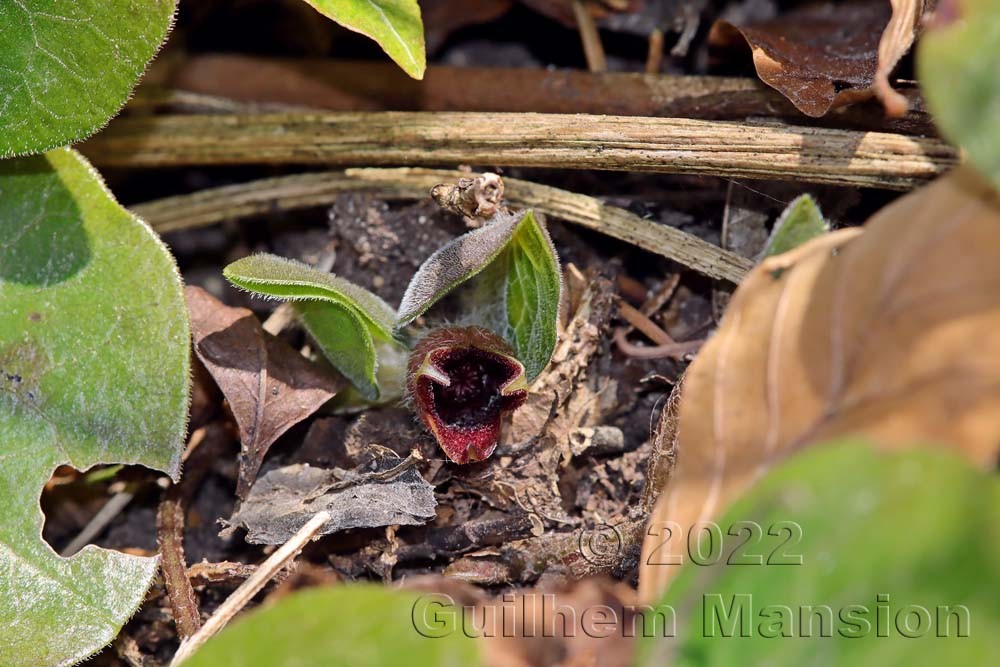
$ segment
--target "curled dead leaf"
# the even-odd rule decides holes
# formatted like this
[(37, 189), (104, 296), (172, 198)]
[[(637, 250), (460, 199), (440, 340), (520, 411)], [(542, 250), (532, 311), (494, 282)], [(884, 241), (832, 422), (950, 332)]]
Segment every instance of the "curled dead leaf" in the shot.
[[(837, 436), (858, 435), (892, 448), (919, 441), (953, 448), (981, 466), (996, 466), (1000, 441), (1000, 305), (1000, 197), (970, 171), (959, 170), (887, 206), (862, 228), (846, 229), (824, 235), (792, 251), (762, 261), (736, 291), (718, 332), (702, 350), (685, 375), (675, 442), (677, 464), (657, 502), (644, 543), (639, 592), (644, 600), (656, 599), (680, 567), (658, 563), (679, 562), (689, 529), (716, 517), (773, 464), (799, 449)], [(683, 533), (668, 535), (660, 529), (670, 524)]]
[(873, 92), (883, 104), (887, 114), (892, 117), (904, 116), (909, 107), (907, 99), (891, 87), (888, 79), (889, 75), (912, 45), (922, 23), (926, 0), (891, 0), (892, 15), (879, 40), (877, 64), (873, 82)]
[(925, 0), (891, 0), (891, 9), (885, 1), (811, 5), (789, 12), (775, 19), (760, 23), (738, 26), (721, 20), (713, 26), (711, 38), (714, 43), (728, 45), (744, 40), (751, 48), (755, 67), (760, 79), (783, 94), (804, 114), (815, 117), (823, 116), (832, 109), (868, 99), (874, 95), (882, 101), (887, 113), (892, 116), (903, 116), (910, 106), (906, 97), (891, 88), (887, 77), (912, 45), (923, 15)]

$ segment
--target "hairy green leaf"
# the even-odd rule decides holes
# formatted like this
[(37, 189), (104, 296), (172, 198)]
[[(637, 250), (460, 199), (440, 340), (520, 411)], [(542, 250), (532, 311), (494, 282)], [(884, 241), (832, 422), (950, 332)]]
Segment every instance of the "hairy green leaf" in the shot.
[(524, 218), (525, 214), (498, 215), (484, 226), (458, 237), (432, 254), (421, 266), (411, 280), (401, 300), (397, 318), (397, 327), (408, 325), (458, 286), (476, 276), (498, 257), (510, 241), (517, 227)]
[(426, 61), (423, 28), (419, 6), (416, 0), (305, 0), (323, 14), (345, 27), (374, 39), (390, 57), (410, 76), (422, 80), (426, 66)]
[(461, 609), (440, 595), (423, 595), (368, 585), (345, 585), (329, 588), (308, 589), (284, 598), (272, 606), (248, 614), (211, 639), (185, 663), (185, 667), (297, 667), (303, 665), (321, 665), (325, 667), (407, 667), (411, 665), (475, 667), (481, 663), (476, 642), (462, 632)]
[(257, 254), (233, 262), (224, 269), (224, 275), (237, 286), (267, 296), (288, 300), (316, 300), (327, 301), (355, 311), (365, 325), (387, 337), (391, 337), (396, 314), (394, 310), (378, 296), (361, 287), (341, 278), (297, 261), (269, 254)]
[(377, 357), (372, 335), (353, 309), (322, 301), (303, 301), (293, 304), (303, 325), (315, 341), (324, 355), (359, 391), (366, 399), (377, 400), (380, 394), (376, 376), (377, 366)]
[(561, 302), (561, 274), (557, 255), (545, 229), (536, 221), (532, 212), (528, 210), (504, 251), (488, 270), (491, 276), (481, 275), (482, 284), (501, 288), (505, 304), (505, 329), (501, 332), (512, 344), (520, 361), (524, 364), (526, 377), (529, 382), (538, 376), (549, 362), (557, 341), (557, 327)]
[(257, 254), (237, 261), (224, 268), (224, 274), (233, 284), (258, 294), (292, 301), (304, 325), (331, 363), (368, 399), (374, 400), (383, 396), (378, 381), (378, 348), (380, 343), (391, 344), (395, 311), (376, 295), (343, 279), (296, 261), (268, 254)]
[(508, 340), (525, 368), (528, 381), (534, 379), (546, 366), (555, 347), (562, 286), (558, 257), (545, 228), (531, 210), (515, 215), (500, 216), (485, 226), (461, 236), (436, 252), (422, 265), (411, 281), (401, 302), (397, 327), (407, 325), (460, 285), (466, 284), (461, 324), (478, 324), (493, 330)]
[[(688, 550), (680, 573), (658, 607), (657, 626), (640, 645), (638, 665), (711, 665), (768, 664), (778, 667), (814, 664), (935, 666), (945, 664), (996, 664), (1000, 659), (1000, 645), (991, 629), (1000, 625), (1000, 538), (1000, 481), (948, 453), (928, 448), (889, 453), (850, 442), (814, 447), (767, 474), (749, 494), (733, 505), (719, 522), (674, 531), (672, 538), (686, 540)], [(663, 627), (676, 634), (664, 638)]]
[(917, 67), (922, 91), (936, 123), (944, 135), (967, 151), (971, 163), (1000, 190), (1000, 0), (950, 0), (939, 3), (937, 19), (921, 38), (917, 55)]
[(4, 0), (0, 5), (0, 157), (40, 152), (85, 138), (101, 127), (121, 108), (170, 28), (176, 0)]
[(829, 231), (829, 225), (824, 219), (818, 205), (810, 195), (804, 194), (791, 201), (776, 222), (763, 252), (763, 257), (780, 254), (799, 246), (809, 240)]
[(189, 333), (180, 279), (169, 254), (153, 232), (116, 203), (92, 168), (77, 153), (62, 149), (44, 155), (0, 161), (0, 367), (0, 609), (0, 665), (70, 665), (108, 644), (141, 602), (156, 570), (158, 561), (88, 546), (68, 560), (57, 556), (41, 538), (43, 516), (39, 504), (40, 491), (58, 464), (69, 464), (82, 470), (99, 463), (137, 463), (178, 476), (187, 411), (189, 364)]

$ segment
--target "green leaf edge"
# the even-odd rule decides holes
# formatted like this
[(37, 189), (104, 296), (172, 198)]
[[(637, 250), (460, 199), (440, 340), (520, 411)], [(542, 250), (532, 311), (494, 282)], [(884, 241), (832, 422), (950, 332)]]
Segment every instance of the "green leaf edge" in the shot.
[[(233, 262), (224, 268), (223, 275), (235, 286), (261, 296), (286, 300), (293, 303), (306, 301), (326, 304), (329, 308), (336, 308), (347, 313), (350, 319), (358, 325), (358, 330), (364, 345), (366, 376), (361, 378), (334, 355), (328, 353), (322, 339), (308, 323), (300, 308), (296, 308), (303, 326), (318, 345), (325, 356), (359, 391), (367, 400), (378, 401), (382, 391), (377, 382), (378, 357), (374, 342), (375, 335), (392, 341), (395, 311), (377, 295), (351, 282), (298, 261), (266, 253), (258, 253)], [(282, 279), (259, 276), (259, 268), (286, 269), (300, 275), (294, 279)], [(359, 295), (366, 303), (358, 300)]]
[[(508, 326), (511, 330), (509, 337), (515, 346), (519, 359), (525, 366), (526, 378), (528, 382), (532, 381), (547, 367), (558, 341), (558, 326), (564, 286), (558, 255), (550, 236), (545, 228), (535, 217), (533, 211), (528, 210), (515, 229), (504, 251), (508, 250), (513, 244), (518, 243), (522, 234), (534, 235), (537, 242), (547, 248), (548, 252), (544, 253), (544, 261), (550, 264), (549, 268), (558, 278), (558, 292), (556, 296), (556, 307), (552, 317), (551, 326), (544, 329), (545, 334), (551, 331), (550, 340), (542, 342), (548, 354), (538, 355), (537, 359), (529, 359), (530, 349), (523, 348), (510, 321), (510, 281), (505, 288), (505, 308)], [(541, 273), (530, 253), (524, 252), (533, 266), (535, 277)], [(531, 225), (525, 225), (524, 221), (530, 217)]]
[[(768, 507), (758, 499), (761, 494), (779, 494), (783, 484), (792, 479), (800, 479), (803, 469), (820, 469), (817, 460), (835, 468), (837, 464), (846, 461), (856, 464), (860, 462), (899, 462), (918, 458), (924, 461), (937, 463), (955, 472), (963, 469), (969, 480), (974, 476), (983, 482), (984, 489), (990, 490), (988, 484), (993, 484), (993, 494), (1000, 499), (1000, 490), (996, 486), (996, 474), (975, 468), (964, 458), (951, 451), (929, 443), (925, 446), (899, 450), (884, 450), (866, 438), (847, 436), (820, 443), (796, 454), (771, 469), (745, 492), (728, 505), (715, 521), (720, 526), (730, 525), (750, 517), (756, 518), (750, 510), (756, 506)], [(654, 610), (662, 607), (681, 609), (676, 596), (689, 594), (690, 589), (703, 589), (704, 574), (713, 568), (697, 565), (689, 560), (684, 562), (679, 573), (652, 605)], [(650, 667), (656, 663), (656, 644), (663, 641), (654, 631), (651, 638), (639, 636), (632, 664), (635, 667)], [(674, 655), (685, 635), (680, 634), (669, 639), (674, 645)], [(706, 656), (699, 654), (699, 658), (704, 661)]]
[[(176, 261), (169, 248), (156, 231), (143, 219), (121, 204), (107, 185), (99, 171), (78, 151), (70, 147), (62, 147), (45, 153), (65, 153), (78, 162), (94, 179), (101, 192), (138, 224), (140, 228), (162, 252), (168, 262), (182, 305), (186, 303), (183, 293), (185, 283)], [(183, 373), (187, 383), (186, 401), (180, 416), (180, 422), (176, 430), (178, 434), (174, 456), (167, 467), (160, 470), (169, 476), (174, 483), (179, 482), (181, 474), (181, 465), (189, 422), (192, 397), (191, 390), (191, 362), (190, 355), (183, 355)], [(185, 305), (181, 322), (189, 349), (191, 342), (191, 330)], [(123, 464), (150, 466), (136, 461), (122, 461)]]
[(417, 80), (422, 80), (426, 70), (426, 50), (422, 14), (417, 3), (417, 19), (420, 24), (420, 33), (418, 57), (414, 57), (410, 51), (410, 47), (385, 15), (377, 3), (370, 0), (361, 0), (375, 6), (386, 20), (386, 23), (397, 37), (397, 41), (410, 56), (410, 62), (405, 62), (391, 52), (389, 47), (377, 35), (367, 32), (356, 25), (352, 25), (345, 20), (343, 16), (335, 16), (328, 10), (320, 6), (313, 0), (304, 0), (318, 12), (347, 29), (367, 37), (376, 42), (383, 51), (387, 55), (408, 75)]
[[(134, 221), (169, 260), (168, 264), (183, 303), (183, 290), (184, 282), (175, 259), (162, 239), (145, 220), (120, 204), (110, 189), (100, 173), (81, 153), (71, 147), (61, 147), (41, 152), (47, 154), (50, 164), (53, 158), (57, 161), (72, 159), (78, 163), (93, 179), (99, 190)], [(184, 376), (188, 384), (185, 404), (180, 412), (181, 416), (177, 431), (179, 433), (170, 462), (165, 468), (158, 468), (148, 463), (136, 460), (125, 461), (121, 464), (138, 465), (161, 470), (176, 484), (180, 479), (181, 464), (189, 422), (191, 399), (191, 364), (190, 355), (184, 355), (182, 362), (184, 366)], [(148, 581), (141, 595), (136, 596), (137, 603), (119, 627), (119, 633), (128, 621), (144, 605), (146, 595), (151, 587), (159, 569), (160, 555), (150, 556), (131, 556), (137, 560), (150, 562)], [(115, 638), (111, 638), (108, 642), (89, 653), (72, 655), (66, 658), (60, 665), (72, 665), (85, 661), (111, 645)], [(181, 322), (190, 347), (191, 336), (189, 319), (185, 315)], [(86, 545), (83, 550), (104, 548), (93, 545)], [(10, 157), (26, 157), (36, 153), (27, 153)], [(40, 498), (38, 508), (41, 511)]]
[[(233, 262), (224, 268), (223, 275), (236, 286), (262, 296), (290, 301), (303, 300), (318, 300), (327, 301), (354, 311), (356, 316), (369, 328), (389, 339), (394, 335), (394, 323), (396, 316), (394, 309), (377, 295), (340, 277), (321, 271), (302, 262), (267, 253), (258, 253)], [(255, 276), (241, 271), (259, 261), (265, 261), (274, 265), (283, 265), (291, 270), (311, 275), (313, 279), (278, 279)], [(304, 291), (291, 291), (279, 289), (283, 287), (304, 288)], [(370, 303), (362, 303), (356, 296), (361, 296)]]
[[(765, 258), (791, 250), (800, 245), (829, 231), (829, 224), (825, 219), (817, 202), (808, 194), (802, 194), (790, 202), (776, 221), (760, 258)], [(815, 230), (806, 226), (807, 235), (796, 242), (792, 236), (793, 228), (803, 225), (814, 225), (818, 223), (819, 229)]]
[[(173, 7), (161, 37), (152, 54), (143, 65), (137, 76), (132, 88), (114, 111), (101, 122), (99, 122), (90, 129), (68, 134), (61, 140), (39, 145), (26, 150), (15, 150), (8, 152), (0, 151), (0, 159), (5, 159), (42, 154), (78, 143), (94, 135), (104, 129), (124, 108), (131, 99), (135, 89), (148, 71), (151, 64), (162, 50), (176, 22), (179, 5), (179, 0), (171, 0)], [(104, 183), (103, 178), (99, 177), (103, 188), (110, 194)], [(139, 220), (141, 219), (129, 210), (129, 214)], [(87, 165), (97, 174), (93, 167), (87, 161)], [(143, 224), (148, 227), (148, 223), (143, 220)]]
[[(269, 605), (263, 605), (244, 614), (200, 647), (185, 663), (197, 667), (219, 664), (220, 653), (233, 659), (225, 664), (239, 664), (245, 667), (259, 667), (260, 661), (245, 662), (246, 655), (233, 655), (229, 644), (234, 642), (242, 647), (246, 632), (262, 629), (261, 624), (266, 626), (285, 622), (286, 609), (301, 612), (326, 614), (332, 609), (340, 609), (349, 614), (355, 614), (358, 610), (348, 605), (356, 604), (358, 595), (368, 598), (383, 616), (368, 615), (373, 625), (400, 620), (405, 612), (406, 632), (413, 632), (423, 642), (452, 644), (453, 653), (462, 654), (462, 662), (447, 661), (438, 665), (461, 665), (472, 667), (484, 664), (482, 642), (463, 631), (462, 621), (455, 615), (448, 615), (439, 621), (435, 616), (433, 635), (425, 635), (416, 627), (418, 611), (441, 599), (444, 594), (388, 587), (370, 583), (349, 583), (341, 586), (308, 588), (296, 592)], [(318, 665), (314, 656), (299, 654), (286, 664)], [(277, 640), (283, 644), (288, 639), (283, 636)], [(384, 655), (378, 664), (387, 664)], [(447, 601), (452, 596), (444, 596)]]
[[(993, 144), (998, 150), (990, 154), (980, 146), (969, 145), (967, 132), (969, 121), (975, 121), (986, 136), (994, 135), (1000, 124), (995, 115), (1000, 107), (1000, 80), (997, 76), (996, 64), (1000, 59), (1000, 0), (963, 0), (952, 4), (952, 9), (962, 13), (946, 25), (935, 25), (934, 21), (922, 34), (916, 48), (915, 66), (922, 94), (935, 125), (946, 139), (963, 149), (966, 159), (996, 190), (1000, 190), (1000, 137), (993, 136)], [(993, 37), (992, 50), (975, 54), (981, 61), (971, 62), (967, 50), (957, 52), (952, 48), (956, 42), (965, 44), (970, 39), (985, 33)], [(976, 88), (969, 84), (969, 80), (978, 81), (989, 76), (991, 66), (994, 77), (994, 93), (989, 100), (970, 100), (969, 92)], [(958, 104), (968, 103), (981, 110), (977, 113), (966, 112), (955, 103), (959, 100)]]

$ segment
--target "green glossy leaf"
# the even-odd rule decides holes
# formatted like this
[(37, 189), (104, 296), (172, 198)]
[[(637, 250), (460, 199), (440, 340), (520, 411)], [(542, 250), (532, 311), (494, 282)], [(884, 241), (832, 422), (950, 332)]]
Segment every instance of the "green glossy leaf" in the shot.
[[(994, 631), (1000, 622), (1000, 481), (995, 475), (976, 470), (952, 454), (928, 448), (888, 454), (860, 444), (842, 443), (812, 448), (767, 475), (718, 522), (714, 549), (707, 528), (692, 531), (684, 566), (659, 607), (658, 628), (641, 642), (637, 665), (719, 666), (767, 664), (775, 667), (830, 664), (866, 666), (897, 665), (920, 666), (991, 664), (1000, 663), (1000, 644)], [(673, 617), (677, 620), (674, 638), (663, 638), (663, 627), (671, 628)]]
[(917, 52), (917, 69), (924, 97), (938, 127), (946, 137), (966, 150), (971, 163), (1000, 189), (1000, 0), (950, 0), (939, 3), (938, 20), (922, 35)]
[(424, 38), (420, 9), (416, 0), (305, 0), (323, 14), (345, 27), (374, 39), (390, 57), (410, 76), (422, 80), (426, 66)]
[(5, 0), (0, 3), (0, 157), (40, 152), (83, 139), (104, 125), (123, 105), (168, 32), (175, 8), (175, 0)]
[(371, 585), (345, 585), (329, 588), (315, 588), (296, 593), (267, 608), (249, 613), (211, 639), (185, 663), (185, 667), (407, 667), (415, 665), (433, 667), (474, 667), (481, 663), (476, 642), (462, 632), (458, 607), (441, 607), (443, 596), (428, 596)]
[(818, 205), (809, 194), (803, 194), (792, 201), (786, 208), (776, 222), (763, 252), (763, 257), (784, 253), (808, 241), (829, 231), (829, 225), (824, 219)]
[(189, 365), (189, 335), (181, 282), (170, 255), (154, 233), (115, 202), (96, 173), (77, 153), (62, 149), (44, 155), (0, 161), (0, 501), (0, 629), (0, 665), (72, 665), (110, 642), (141, 602), (157, 568), (157, 561), (88, 546), (69, 560), (58, 557), (41, 538), (43, 518), (39, 494), (57, 465), (70, 464), (81, 470), (99, 463), (137, 463), (178, 476), (187, 412)]
[(391, 343), (395, 311), (376, 295), (348, 281), (296, 261), (268, 254), (257, 254), (237, 261), (224, 268), (224, 274), (233, 284), (261, 295), (293, 301), (303, 323), (329, 361), (367, 398), (373, 400), (380, 398), (382, 393), (378, 381), (377, 343)]
[(407, 325), (461, 285), (465, 285), (461, 323), (485, 326), (503, 336), (514, 348), (519, 360), (524, 364), (528, 381), (533, 380), (546, 366), (555, 347), (562, 287), (558, 256), (544, 227), (530, 210), (516, 215), (500, 216), (485, 226), (461, 236), (436, 252), (422, 265), (411, 281), (401, 302), (397, 327)]

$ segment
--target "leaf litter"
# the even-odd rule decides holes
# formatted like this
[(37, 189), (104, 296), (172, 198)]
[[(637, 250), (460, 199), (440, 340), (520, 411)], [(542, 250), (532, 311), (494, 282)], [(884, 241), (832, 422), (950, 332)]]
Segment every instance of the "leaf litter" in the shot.
[(318, 533), (323, 535), (347, 529), (400, 525), (420, 525), (434, 518), (436, 503), (433, 486), (424, 479), (415, 467), (418, 457), (401, 459), (391, 456), (374, 460), (369, 470), (322, 469), (303, 464), (296, 464), (275, 469), (263, 475), (228, 524), (247, 528), (247, 541), (256, 544), (283, 544), (317, 513), (326, 510), (332, 517)]
[(711, 40), (717, 45), (731, 46), (743, 41), (751, 48), (754, 65), (761, 80), (785, 95), (802, 113), (814, 117), (824, 116), (833, 109), (877, 96), (883, 103), (888, 116), (898, 117), (907, 113), (909, 105), (908, 99), (889, 85), (889, 75), (909, 49), (919, 29), (924, 9), (925, 0), (896, 0), (891, 3), (885, 2), (856, 1), (841, 4), (823, 3), (795, 9), (769, 20), (738, 25), (719, 20), (712, 28)]
[[(1000, 253), (996, 241), (1000, 210), (996, 194), (975, 174), (963, 168), (887, 206), (864, 226), (826, 234), (788, 253), (765, 259), (737, 289), (719, 329), (686, 372), (676, 428), (661, 429), (662, 448), (673, 447), (677, 461), (650, 521), (653, 526), (672, 521), (684, 531), (714, 517), (778, 461), (804, 447), (845, 434), (866, 436), (890, 449), (922, 442), (953, 449), (981, 467), (996, 466), (1000, 452), (1000, 367), (986, 362), (1000, 353)], [(640, 597), (654, 599), (678, 569), (645, 565), (640, 570)], [(651, 531), (644, 548), (645, 557), (658, 548), (661, 562), (679, 540), (664, 541)]]
[(250, 310), (227, 306), (201, 288), (191, 286), (185, 290), (191, 321), (195, 353), (215, 380), (226, 398), (240, 431), (241, 447), (237, 494), (240, 499), (246, 498), (271, 445), (292, 426), (308, 417), (338, 393), (345, 383), (336, 373), (308, 360), (288, 344), (263, 330), (260, 323)]
[[(630, 447), (636, 430), (621, 422), (622, 414), (635, 416), (636, 395), (623, 379), (635, 379), (612, 366), (600, 332), (591, 341), (597, 351), (579, 361), (585, 371), (552, 377), (554, 381), (565, 380), (572, 386), (546, 395), (549, 405), (540, 402), (531, 418), (543, 433), (508, 445), (505, 468), (486, 467), (458, 473), (441, 460), (420, 462), (422, 477), (432, 481), (442, 502), (432, 520), (426, 525), (387, 531), (376, 532), (357, 529), (339, 536), (327, 558), (338, 570), (343, 563), (362, 561), (358, 554), (382, 556), (378, 551), (393, 550), (393, 558), (419, 552), (424, 559), (407, 569), (405, 560), (399, 560), (401, 572), (394, 574), (390, 565), (387, 575), (365, 562), (349, 576), (367, 577), (373, 572), (392, 578), (425, 568), (429, 559), (436, 567), (460, 555), (453, 565), (473, 561), (498, 563), (496, 584), (548, 582), (547, 572), (587, 573), (585, 568), (574, 569), (574, 564), (557, 558), (550, 570), (543, 566), (526, 573), (517, 571), (518, 556), (568, 556), (580, 551), (575, 526), (622, 520), (621, 505), (631, 503), (632, 496), (618, 497), (617, 505), (598, 502), (585, 491), (566, 489), (574, 483), (600, 488), (618, 465), (628, 483), (642, 487), (646, 459), (665, 461), (664, 471), (672, 467), (675, 452), (668, 448), (675, 444), (670, 424), (662, 424), (662, 436), (636, 450), (606, 458), (607, 453)], [(400, 438), (382, 423), (384, 415), (405, 413), (394, 406), (369, 409), (360, 417), (326, 416), (313, 422), (313, 426), (323, 423), (331, 428), (323, 438), (317, 438), (316, 448), (342, 446), (346, 431), (353, 440), (347, 461), (341, 469), (328, 469), (325, 481), (303, 496), (309, 497), (319, 492), (345, 489), (329, 487), (365, 479), (373, 471), (353, 467), (372, 443), (379, 442), (405, 456), (410, 444), (427, 453), (425, 434), (414, 433), (412, 427)], [(564, 656), (592, 659), (593, 653), (577, 656), (571, 651), (542, 650), (543, 646), (520, 646), (532, 654), (515, 656), (521, 663), (554, 664)], [(353, 259), (352, 254), (384, 263), (382, 248), (366, 255), (360, 243), (358, 249), (341, 247), (340, 258)], [(529, 479), (528, 493), (510, 494), (504, 483), (513, 478), (518, 483)], [(280, 452), (281, 462), (306, 458), (307, 441), (297, 452)], [(544, 461), (534, 469), (524, 465), (537, 445)], [(387, 244), (412, 250), (409, 234), (413, 225), (400, 225), (406, 243)], [(628, 577), (628, 563), (619, 563), (613, 575)], [(218, 477), (232, 479), (223, 462), (217, 466)], [(407, 459), (385, 458), (384, 464), (392, 469)], [(383, 281), (384, 271), (370, 271), (372, 280)], [(362, 220), (358, 228), (368, 235), (372, 228)], [(217, 579), (233, 582), (245, 573)], [(226, 563), (204, 563), (208, 570)], [(683, 295), (688, 289), (685, 285), (677, 291)], [(262, 476), (263, 481), (280, 467)], [(375, 438), (376, 426), (384, 427)], [(622, 366), (620, 356), (613, 366)], [(628, 560), (619, 552), (618, 561)], [(659, 372), (665, 365), (654, 364)], [(610, 266), (611, 274), (620, 269)], [(250, 550), (251, 558), (260, 553)], [(336, 236), (344, 227), (332, 231)], [(626, 430), (624, 441), (618, 437)], [(642, 366), (648, 373), (649, 363)], [(508, 536), (517, 536), (507, 543)], [(669, 363), (667, 369), (678, 367)]]

